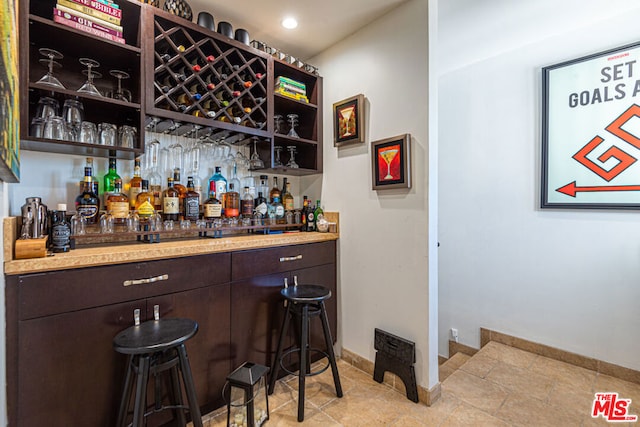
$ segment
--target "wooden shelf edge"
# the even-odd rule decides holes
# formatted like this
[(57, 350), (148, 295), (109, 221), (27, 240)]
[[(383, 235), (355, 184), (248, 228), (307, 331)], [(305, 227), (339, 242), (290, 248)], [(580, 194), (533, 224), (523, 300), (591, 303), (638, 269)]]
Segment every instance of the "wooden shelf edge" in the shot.
[(34, 89), (56, 93), (62, 94), (67, 96), (80, 98), (93, 101), (116, 105), (137, 110), (141, 110), (141, 104), (137, 103), (123, 101), (103, 96), (101, 97), (86, 94), (68, 89), (61, 89), (37, 83), (29, 82), (28, 89)]

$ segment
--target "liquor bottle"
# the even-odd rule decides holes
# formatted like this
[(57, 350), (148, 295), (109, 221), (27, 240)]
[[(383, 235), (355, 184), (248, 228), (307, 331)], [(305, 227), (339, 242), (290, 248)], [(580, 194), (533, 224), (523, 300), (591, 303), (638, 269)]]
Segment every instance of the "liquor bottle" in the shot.
[(175, 221), (179, 220), (180, 211), (179, 207), (180, 203), (180, 199), (178, 190), (174, 186), (174, 178), (168, 178), (168, 184), (166, 188), (163, 193), (163, 220), (171, 220)]
[(314, 221), (315, 225), (314, 227), (317, 232), (317, 228), (318, 230), (317, 224), (324, 216), (323, 210), (321, 207), (320, 200), (316, 200), (316, 207), (314, 213)]
[(225, 177), (221, 173), (221, 167), (216, 166), (214, 176), (213, 174), (209, 180), (210, 186), (211, 189), (211, 182), (215, 183), (214, 184), (215, 192), (216, 197), (222, 202), (223, 194), (227, 192), (227, 181)]
[(255, 211), (260, 214), (264, 217), (265, 217), (268, 211), (267, 201), (262, 192), (258, 192), (258, 196), (255, 200), (254, 203)]
[[(115, 190), (115, 180), (121, 178), (117, 173), (115, 151), (110, 151), (109, 163), (108, 172), (104, 175), (103, 182), (104, 183), (103, 188), (104, 194), (111, 193)], [(104, 204), (106, 205), (106, 198), (105, 196)]]
[(240, 212), (240, 202), (239, 193), (234, 190), (234, 184), (229, 182), (229, 188), (224, 198), (224, 210), (223, 215), (228, 218), (238, 217)]
[(266, 175), (260, 175), (259, 180), (259, 185), (257, 189), (256, 190), (257, 192), (261, 192), (265, 197), (268, 196), (270, 188), (269, 189), (268, 176)]
[(281, 197), (281, 192), (279, 188), (278, 187), (278, 183), (277, 176), (273, 176), (273, 186), (270, 191), (269, 194), (269, 199), (272, 204), (276, 196), (279, 200)]
[(184, 220), (195, 221), (199, 220), (200, 202), (200, 197), (199, 193), (195, 191), (194, 184), (194, 180), (192, 176), (189, 176), (187, 183), (187, 191), (183, 200), (183, 204)]
[(307, 231), (307, 217), (309, 208), (308, 203), (308, 199), (306, 195), (304, 195), (303, 198), (303, 207), (301, 211), (301, 222), (302, 224), (301, 231)]
[(203, 217), (207, 220), (212, 220), (221, 217), (222, 209), (222, 205), (220, 201), (216, 197), (216, 186), (214, 181), (210, 181), (209, 186), (209, 195), (208, 199), (204, 202)]
[(280, 197), (275, 196), (273, 201), (269, 204), (268, 209), (268, 214), (269, 218), (275, 217), (276, 223), (281, 223), (284, 217), (285, 212), (284, 207), (280, 201)]
[(56, 253), (67, 252), (70, 250), (70, 242), (71, 228), (69, 223), (66, 219), (66, 214), (67, 204), (57, 204), (57, 210), (52, 211), (51, 216), (51, 245), (52, 251)]
[(306, 231), (311, 232), (316, 231), (315, 225), (315, 216), (314, 212), (316, 207), (309, 204), (309, 207), (307, 213), (307, 222)]
[(122, 180), (118, 177), (115, 181), (115, 186), (114, 191), (106, 195), (106, 208), (111, 214), (115, 223), (124, 223), (128, 215), (130, 207), (129, 201), (126, 195), (122, 193)]
[(142, 192), (137, 195), (135, 209), (137, 210), (140, 220), (147, 220), (155, 214), (154, 202), (155, 202), (153, 193), (149, 192), (149, 181), (144, 179), (142, 181)]
[(95, 175), (95, 169), (93, 166), (93, 158), (89, 157), (87, 159), (86, 157), (86, 162), (85, 167), (90, 167), (92, 171), (91, 177), (92, 179), (93, 190), (96, 195), (99, 195), (99, 182)]
[(288, 179), (287, 177), (283, 177), (283, 181), (281, 191), (282, 202), (284, 202), (283, 198), (286, 191), (287, 183), (288, 183)]
[(139, 157), (136, 157), (134, 161), (134, 175), (131, 179), (129, 183), (129, 201), (131, 209), (135, 208), (135, 203), (137, 196), (142, 190), (142, 179), (140, 175), (141, 173), (141, 162)]
[(231, 179), (229, 180), (229, 184), (233, 183), (235, 189), (239, 190), (242, 188), (241, 183), (237, 176), (237, 165), (235, 162), (233, 163)]
[(173, 176), (173, 184), (174, 188), (178, 191), (179, 195), (179, 200), (180, 198), (178, 209), (179, 207), (179, 217), (184, 219), (184, 210), (183, 201), (186, 196), (187, 190), (185, 186), (180, 183), (181, 178), (180, 173), (180, 168), (175, 168)]
[(91, 174), (92, 172), (90, 167), (85, 167), (85, 175), (82, 187), (81, 188), (81, 192), (78, 196), (75, 201), (76, 212), (85, 217), (87, 224), (93, 224), (97, 223), (100, 204), (100, 200), (97, 194), (93, 190), (93, 186), (91, 178)]
[(294, 199), (291, 193), (290, 192), (290, 182), (289, 184), (287, 181), (285, 190), (282, 197), (285, 211), (293, 211), (294, 209)]
[(241, 201), (241, 213), (243, 218), (251, 218), (253, 214), (254, 206), (254, 200), (251, 194), (248, 186), (245, 186), (243, 195)]

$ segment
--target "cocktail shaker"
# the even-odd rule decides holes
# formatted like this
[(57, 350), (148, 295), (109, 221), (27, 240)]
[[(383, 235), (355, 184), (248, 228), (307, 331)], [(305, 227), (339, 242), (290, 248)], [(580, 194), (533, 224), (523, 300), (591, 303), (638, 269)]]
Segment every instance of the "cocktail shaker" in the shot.
[(40, 197), (28, 197), (25, 204), (22, 207), (22, 215), (23, 225), (22, 238), (39, 238), (47, 234), (47, 206), (43, 204)]

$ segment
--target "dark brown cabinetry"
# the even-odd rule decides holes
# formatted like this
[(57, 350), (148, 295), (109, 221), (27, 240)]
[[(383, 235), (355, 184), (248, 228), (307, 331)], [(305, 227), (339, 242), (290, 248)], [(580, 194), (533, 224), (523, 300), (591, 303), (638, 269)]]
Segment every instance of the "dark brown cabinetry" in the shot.
[[(114, 425), (125, 367), (125, 357), (113, 351), (112, 340), (117, 333), (133, 324), (133, 311), (140, 308), (143, 320), (153, 318), (154, 305), (159, 305), (160, 317), (187, 317), (199, 322), (199, 331), (186, 345), (203, 414), (223, 405), (221, 392), (227, 375), (243, 361), (269, 364), (274, 353), (283, 312), (282, 299), (279, 292), (286, 276), (291, 284), (296, 276), (300, 283), (320, 283), (331, 288), (334, 293), (327, 306), (334, 339), (336, 335), (336, 262), (335, 241), (326, 242), (126, 264), (11, 276), (6, 276), (7, 333), (7, 376), (9, 425), (27, 427), (80, 425), (105, 427)], [(166, 279), (149, 283), (131, 284), (131, 280), (154, 278), (165, 275)], [(321, 330), (313, 328), (312, 338), (322, 344)], [(149, 426), (163, 424), (165, 418), (150, 419)]]

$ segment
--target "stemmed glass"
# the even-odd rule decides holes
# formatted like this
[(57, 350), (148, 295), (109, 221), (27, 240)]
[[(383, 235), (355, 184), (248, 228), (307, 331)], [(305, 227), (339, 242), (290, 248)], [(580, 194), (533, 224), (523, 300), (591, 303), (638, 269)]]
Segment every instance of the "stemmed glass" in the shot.
[(127, 102), (131, 102), (131, 92), (125, 89), (122, 89), (122, 80), (130, 78), (130, 74), (124, 71), (118, 70), (110, 70), (110, 74), (117, 79), (117, 89), (115, 93), (113, 93), (113, 98)]
[(80, 58), (79, 62), (87, 67), (87, 70), (83, 70), (83, 74), (87, 75), (87, 81), (76, 91), (83, 93), (89, 94), (102, 97), (102, 95), (96, 87), (93, 82), (93, 78), (101, 78), (102, 76), (100, 73), (92, 70), (93, 68), (97, 68), (100, 66), (99, 62), (89, 58)]
[(49, 59), (40, 59), (40, 63), (48, 67), (48, 72), (41, 78), (36, 82), (38, 83), (47, 85), (63, 89), (66, 89), (62, 83), (53, 75), (53, 67), (61, 67), (61, 63), (54, 61), (57, 59), (62, 59), (63, 55), (59, 52), (55, 50), (48, 48), (40, 48), (39, 51), (40, 54), (47, 57)]
[(259, 169), (264, 168), (264, 163), (261, 159), (257, 151), (257, 143), (258, 139), (257, 137), (253, 137), (252, 139), (253, 143), (253, 154), (251, 154), (250, 161), (250, 168), (253, 169)]
[(295, 146), (291, 145), (286, 147), (288, 148), (287, 149), (290, 153), (290, 158), (287, 164), (286, 163), (286, 167), (291, 168), (299, 168), (299, 166), (295, 161), (295, 152), (297, 151)]
[(277, 133), (282, 133), (282, 128), (283, 116), (281, 115), (274, 115), (274, 132)]
[(295, 128), (298, 124), (298, 114), (297, 114), (292, 113), (287, 115), (287, 118), (291, 126), (291, 128), (287, 135), (287, 136), (297, 138), (299, 138), (299, 136), (295, 130)]
[(275, 156), (274, 163), (274, 167), (279, 167), (283, 166), (283, 165), (280, 159), (280, 154), (282, 150), (283, 147), (281, 146), (275, 146), (274, 148)]

